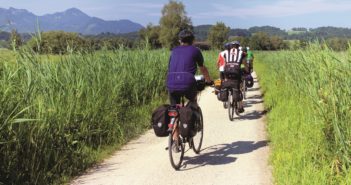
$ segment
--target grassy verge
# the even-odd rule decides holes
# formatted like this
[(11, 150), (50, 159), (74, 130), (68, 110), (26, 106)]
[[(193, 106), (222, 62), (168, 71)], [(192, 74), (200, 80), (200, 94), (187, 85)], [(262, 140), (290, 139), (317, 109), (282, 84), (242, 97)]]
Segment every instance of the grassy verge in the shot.
[[(168, 50), (143, 50), (133, 51), (120, 49), (112, 52), (104, 51), (87, 54), (73, 54), (62, 56), (46, 56), (33, 54), (29, 51), (12, 52), (8, 51), (1, 51), (0, 76), (0, 184), (59, 184), (78, 174), (105, 157), (132, 138), (142, 133), (149, 128), (151, 111), (157, 106), (168, 101), (165, 86), (165, 80), (169, 54)], [(217, 74), (215, 67), (217, 52), (204, 52), (205, 62), (212, 76)]]
[(265, 106), (270, 111), (268, 115), (268, 127), (272, 150), (271, 161), (273, 165), (275, 182), (279, 184), (347, 184), (350, 180), (350, 146), (351, 130), (349, 126), (351, 122), (351, 72), (351, 50), (346, 53), (337, 53), (313, 44), (307, 50), (300, 51), (261, 52), (256, 55), (255, 67), (264, 93)]

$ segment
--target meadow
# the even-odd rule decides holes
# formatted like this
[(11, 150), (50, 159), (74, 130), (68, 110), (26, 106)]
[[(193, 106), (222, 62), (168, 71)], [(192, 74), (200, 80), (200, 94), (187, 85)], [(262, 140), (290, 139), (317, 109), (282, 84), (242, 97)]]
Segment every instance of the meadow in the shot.
[[(14, 52), (1, 50), (0, 54), (0, 184), (61, 184), (103, 159), (128, 141), (150, 128), (150, 114), (155, 107), (168, 102), (165, 80), (170, 50), (150, 50), (146, 49), (128, 50), (122, 48), (114, 51), (101, 51), (93, 53), (75, 53), (64, 55), (40, 55), (24, 50)], [(351, 50), (344, 52), (336, 52), (318, 44), (313, 44), (304, 50), (290, 51), (255, 52), (255, 69), (259, 76), (259, 82), (262, 88), (265, 106), (268, 112), (267, 120), (272, 162), (275, 184), (351, 184), (350, 158), (351, 130), (349, 126), (351, 122)], [(217, 78), (215, 64), (219, 51), (203, 51), (205, 62), (213, 78)]]
[(268, 112), (268, 128), (270, 144), (272, 150), (271, 163), (273, 167), (274, 178), (276, 184), (351, 184), (350, 160), (351, 149), (351, 48), (346, 52), (335, 52), (329, 49), (325, 45), (313, 44), (304, 50), (271, 52), (257, 52), (255, 67), (264, 96), (265, 105)]
[[(0, 74), (0, 184), (58, 184), (63, 183), (105, 157), (126, 142), (150, 128), (150, 116), (153, 109), (157, 106), (168, 102), (165, 81), (169, 55), (169, 50), (150, 50), (146, 49), (134, 50), (119, 49), (114, 51), (101, 51), (94, 53), (79, 53), (64, 55), (38, 55), (29, 51), (1, 51)], [(213, 67), (210, 71), (215, 72), (214, 65), (217, 56), (214, 52), (203, 53), (207, 63)]]

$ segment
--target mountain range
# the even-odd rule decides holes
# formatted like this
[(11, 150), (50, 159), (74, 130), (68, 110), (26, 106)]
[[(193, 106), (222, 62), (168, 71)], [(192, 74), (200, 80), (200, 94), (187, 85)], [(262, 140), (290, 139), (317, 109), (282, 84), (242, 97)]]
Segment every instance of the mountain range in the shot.
[(96, 17), (92, 17), (86, 14), (80, 10), (76, 8), (71, 8), (64, 11), (51, 14), (46, 14), (42, 16), (35, 15), (27, 10), (23, 9), (17, 9), (12, 7), (8, 9), (0, 8), (0, 31), (10, 31), (15, 28), (19, 33), (33, 33), (37, 31), (39, 25), (40, 31), (47, 31), (60, 30), (68, 32), (76, 32), (87, 35), (93, 35), (105, 32), (113, 33), (118, 34), (125, 33), (134, 32), (138, 31), (144, 27), (140, 24), (125, 19), (121, 20), (107, 21)]

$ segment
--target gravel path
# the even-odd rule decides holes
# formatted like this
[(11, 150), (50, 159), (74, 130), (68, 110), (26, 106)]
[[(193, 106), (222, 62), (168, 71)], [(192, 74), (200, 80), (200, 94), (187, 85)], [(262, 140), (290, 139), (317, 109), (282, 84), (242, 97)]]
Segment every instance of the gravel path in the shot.
[(164, 149), (167, 145), (167, 138), (157, 138), (154, 134), (152, 130), (150, 130), (137, 139), (130, 142), (119, 151), (96, 167), (91, 169), (84, 175), (71, 182), (71, 184), (112, 185), (169, 185), (173, 184), (186, 185), (227, 185), (239, 185), (273, 184), (270, 167), (268, 163), (269, 149), (266, 133), (266, 129), (263, 102), (262, 98), (256, 78), (255, 79), (255, 86), (248, 91), (245, 103), (245, 111), (240, 117), (236, 117), (234, 121), (229, 121), (227, 110), (223, 108), (223, 104), (217, 100), (216, 96), (211, 92), (213, 88), (208, 88), (200, 94), (200, 103), (204, 117), (204, 139), (201, 152), (198, 156), (191, 150), (186, 151), (184, 158), (183, 165), (179, 171), (175, 171), (171, 166), (168, 156), (168, 151)]

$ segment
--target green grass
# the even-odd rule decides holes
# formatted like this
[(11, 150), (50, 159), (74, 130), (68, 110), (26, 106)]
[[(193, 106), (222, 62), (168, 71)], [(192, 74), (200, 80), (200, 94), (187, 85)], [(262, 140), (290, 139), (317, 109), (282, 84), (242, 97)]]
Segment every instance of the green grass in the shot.
[(316, 45), (312, 45), (304, 51), (260, 52), (256, 54), (255, 69), (259, 76), (260, 84), (263, 88), (265, 105), (269, 111), (268, 118), (268, 128), (272, 149), (271, 161), (273, 166), (275, 184), (347, 184), (351, 181), (350, 177), (351, 131), (350, 125), (351, 117), (351, 50), (346, 53), (338, 53)]
[[(28, 51), (0, 51), (0, 114), (0, 184), (59, 184), (69, 180), (73, 176), (77, 175), (95, 163), (101, 160), (130, 139), (150, 128), (150, 116), (152, 111), (156, 106), (168, 102), (165, 84), (166, 71), (170, 52), (166, 50), (128, 50), (120, 49), (112, 52), (104, 51), (89, 54), (51, 55), (37, 55)], [(205, 62), (211, 74), (218, 75), (215, 66), (217, 52), (204, 52)]]

